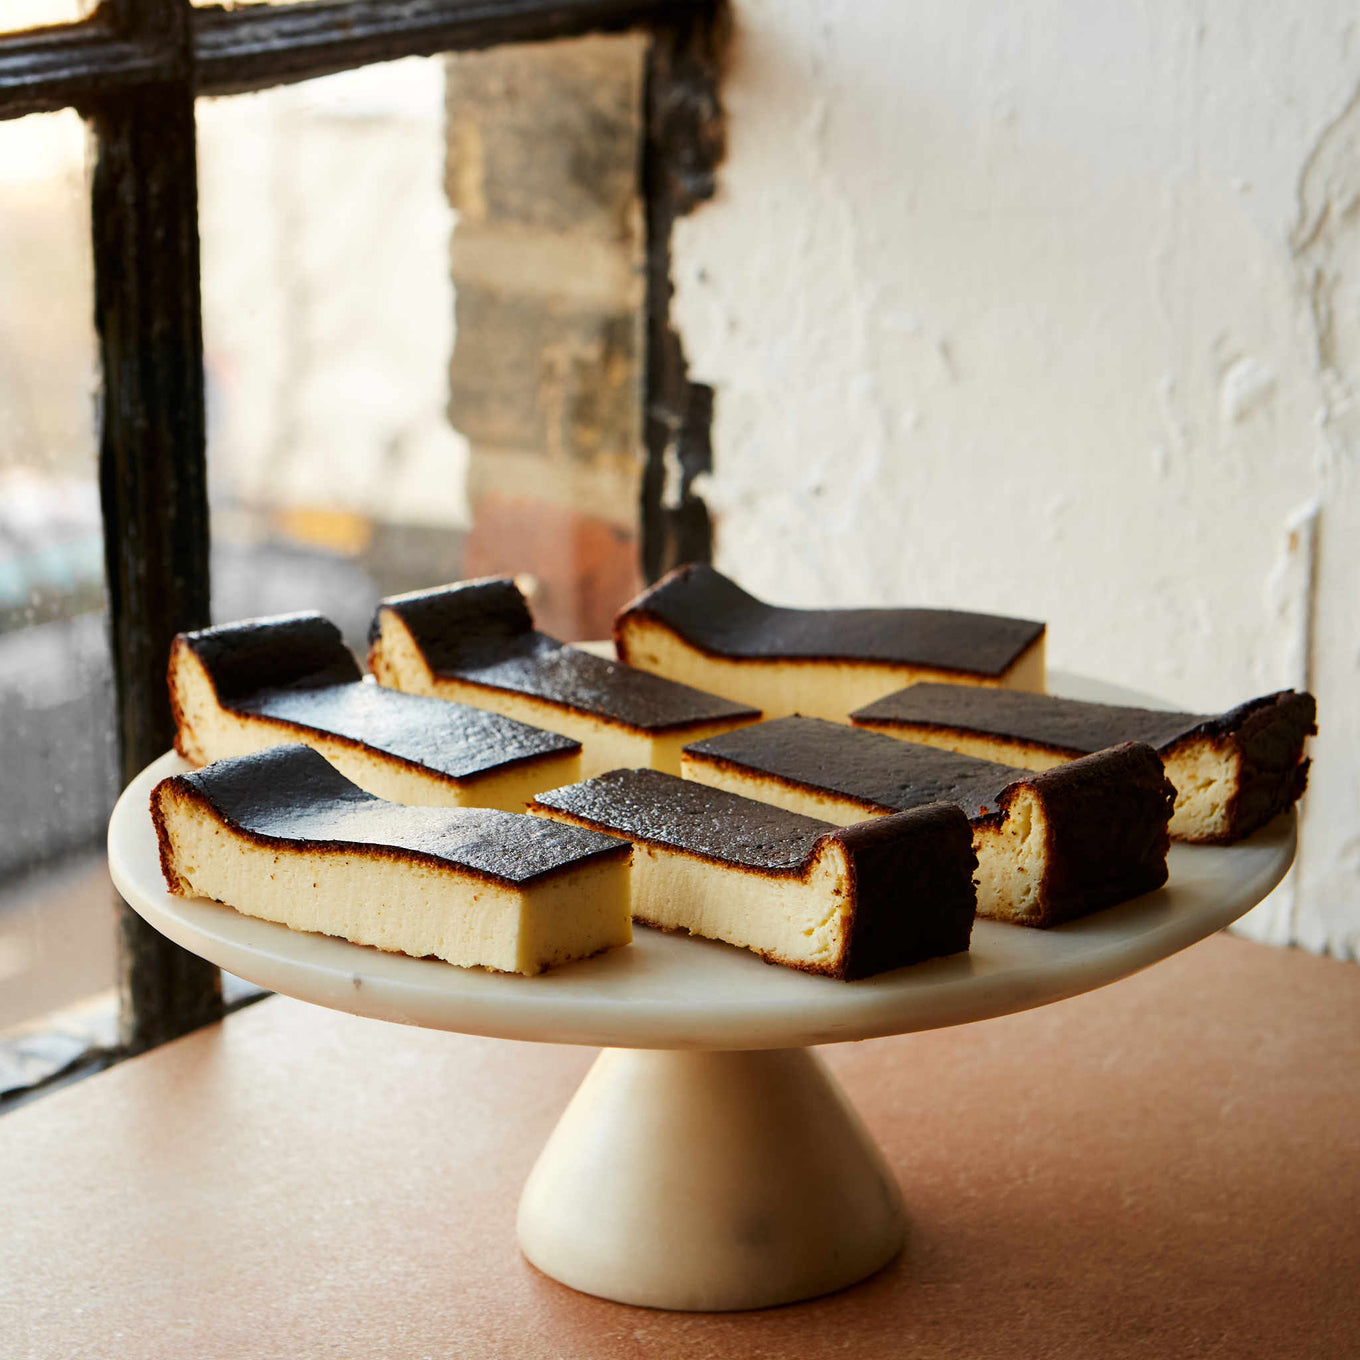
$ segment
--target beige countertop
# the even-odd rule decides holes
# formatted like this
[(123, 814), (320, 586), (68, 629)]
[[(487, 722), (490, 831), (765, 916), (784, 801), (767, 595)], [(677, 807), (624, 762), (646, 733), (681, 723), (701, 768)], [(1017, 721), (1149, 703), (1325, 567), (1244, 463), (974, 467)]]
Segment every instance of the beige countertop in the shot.
[(535, 1272), (516, 1251), (513, 1220), (521, 1182), (593, 1053), (401, 1028), (278, 999), (0, 1118), (0, 1354), (9, 1357), (383, 1357), (1014, 1356), (1018, 1357), (1339, 1356), (1360, 1353), (1360, 968), (1218, 936), (1130, 980), (1047, 1008), (965, 1027), (821, 1050), (897, 1171), (911, 1216), (907, 1250), (876, 1278), (829, 1298), (765, 1312), (723, 1315), (665, 1314), (581, 1296)]

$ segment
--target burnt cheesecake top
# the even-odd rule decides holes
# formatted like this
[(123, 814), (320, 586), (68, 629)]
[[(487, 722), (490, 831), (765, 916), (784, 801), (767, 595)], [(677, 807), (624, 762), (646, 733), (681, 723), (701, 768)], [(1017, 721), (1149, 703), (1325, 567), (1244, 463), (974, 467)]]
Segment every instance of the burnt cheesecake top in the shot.
[[(587, 781), (537, 795), (533, 803), (627, 836), (722, 863), (772, 874), (799, 874), (823, 841), (839, 840), (851, 855), (901, 833), (898, 817), (845, 828), (658, 771), (614, 770)], [(967, 824), (959, 808), (936, 804), (909, 814), (912, 826), (929, 835), (938, 826), (944, 836)]]
[(566, 645), (534, 629), (528, 605), (510, 578), (487, 578), (382, 600), (370, 634), (373, 642), (379, 637), (381, 610), (389, 610), (403, 622), (435, 675), (531, 696), (646, 731), (660, 731), (758, 717), (758, 710)]
[(1075, 792), (1093, 781), (1126, 781), (1162, 795), (1167, 787), (1159, 757), (1146, 743), (1121, 743), (1094, 756), (1041, 774), (818, 719), (796, 716), (755, 725), (692, 744), (684, 749), (696, 758), (836, 794), (878, 812), (900, 811), (940, 801), (958, 804), (971, 819), (993, 814), (1006, 803), (1005, 792), (1022, 782), (1042, 790), (1051, 786)]
[(175, 776), (169, 781), (203, 799), (229, 827), (255, 838), (288, 842), (303, 853), (366, 847), (390, 850), (399, 858), (412, 857), (445, 862), (518, 887), (603, 857), (628, 855), (628, 842), (601, 833), (491, 809), (412, 807), (388, 802), (360, 790), (309, 747), (286, 744), (246, 756), (217, 761), (196, 772)]
[(265, 690), (287, 687), (300, 690), (359, 681), (362, 673), (335, 625), (317, 612), (302, 612), (232, 623), (179, 634), (177, 638), (193, 652), (210, 676), (219, 703), (225, 708)]
[(709, 565), (694, 563), (678, 567), (628, 605), (616, 619), (615, 634), (620, 637), (622, 620), (629, 616), (653, 617), (701, 651), (724, 657), (755, 660), (833, 660), (915, 665), (995, 676), (1003, 674), (1044, 632), (1044, 623), (961, 611), (913, 608), (804, 609), (773, 606), (756, 599)]
[(1025, 692), (922, 682), (905, 688), (855, 711), (850, 717), (855, 724), (891, 726), (901, 724), (959, 731), (1041, 745), (1071, 755), (1087, 754), (1127, 740), (1142, 741), (1162, 751), (1187, 736), (1224, 737), (1242, 732), (1253, 736), (1266, 727), (1281, 729), (1278, 736), (1287, 742), (1300, 742), (1313, 728), (1315, 704), (1311, 695), (1287, 690), (1248, 701), (1220, 715), (1200, 715), (1104, 704)]
[(1030, 775), (1026, 771), (819, 719), (795, 716), (754, 725), (697, 742), (685, 748), (688, 755), (832, 792), (878, 811), (900, 811), (938, 801), (958, 803), (971, 818), (994, 808), (1001, 790)]
[(455, 779), (464, 779), (538, 757), (579, 751), (578, 741), (475, 707), (383, 688), (363, 679), (336, 626), (318, 614), (299, 614), (224, 626), (179, 635), (175, 645), (187, 648), (201, 661), (222, 707), (244, 716), (256, 716), (339, 736)]

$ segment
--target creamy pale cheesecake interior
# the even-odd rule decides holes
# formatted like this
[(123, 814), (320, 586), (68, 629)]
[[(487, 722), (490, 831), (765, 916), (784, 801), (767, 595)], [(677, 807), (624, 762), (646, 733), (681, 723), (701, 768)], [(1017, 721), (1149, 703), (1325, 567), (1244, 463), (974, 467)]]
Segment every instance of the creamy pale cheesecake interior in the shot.
[(294, 741), (308, 745), (364, 790), (391, 801), (418, 805), (496, 808), (520, 813), (534, 793), (580, 777), (580, 746), (572, 740), (481, 709), (397, 692), (363, 680), (336, 627), (316, 613), (243, 622), (179, 635), (172, 647), (168, 678), (177, 731), (176, 748), (197, 765)]
[(958, 685), (921, 684), (887, 695), (852, 714), (854, 725), (901, 739), (1035, 770), (1049, 769), (1121, 741), (1143, 741), (1158, 750), (1177, 795), (1170, 835), (1190, 842), (1229, 843), (1250, 834), (1296, 801), (1306, 786), (1308, 763), (1303, 754), (1305, 739), (1316, 731), (1313, 696), (1288, 690), (1256, 698), (1218, 715), (1200, 715), (1104, 704), (1047, 696), (970, 690)]
[(935, 678), (963, 684), (1043, 691), (1045, 683), (1044, 625), (1036, 622), (957, 611), (901, 608), (851, 609), (796, 609), (771, 606), (751, 596), (709, 566), (691, 564), (676, 569), (629, 604), (615, 619), (615, 640), (619, 656), (633, 666), (761, 708), (767, 720), (796, 713), (844, 722), (853, 709), (906, 684)]
[(485, 578), (383, 600), (373, 623), (369, 665), (379, 683), (404, 692), (434, 696), (484, 708), (572, 738), (582, 744), (582, 776), (589, 777), (613, 768), (650, 767), (678, 774), (681, 748), (688, 742), (758, 720), (760, 711), (574, 648), (536, 631), (525, 599), (509, 578)]
[(858, 978), (967, 948), (975, 899), (972, 875), (975, 865), (966, 818), (959, 809), (941, 803), (849, 830), (652, 770), (617, 770), (589, 781), (539, 795), (529, 808), (543, 817), (626, 837), (634, 842), (633, 909), (637, 921), (716, 939), (754, 951), (771, 962), (845, 979)]
[(177, 895), (210, 897), (247, 915), (393, 952), (436, 957), (453, 964), (530, 974), (631, 940), (629, 850), (623, 840), (497, 810), (412, 807), (385, 802), (361, 791), (309, 748), (285, 745), (161, 781), (151, 798), (166, 885)]
[(692, 745), (684, 752), (683, 777), (840, 825), (850, 825), (940, 800), (957, 803), (970, 818), (977, 863), (977, 912), (982, 916), (1024, 925), (1052, 926), (1148, 891), (1165, 881), (1171, 790), (1156, 754), (1147, 745), (1113, 748), (1041, 775), (812, 718), (794, 717), (761, 724)]

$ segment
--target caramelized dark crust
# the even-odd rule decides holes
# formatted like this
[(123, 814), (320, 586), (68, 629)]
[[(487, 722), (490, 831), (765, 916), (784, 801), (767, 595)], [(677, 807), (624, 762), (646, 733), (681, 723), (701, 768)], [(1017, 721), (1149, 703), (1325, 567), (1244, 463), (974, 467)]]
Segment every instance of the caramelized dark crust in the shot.
[(866, 808), (866, 815), (896, 812), (938, 801), (954, 802), (971, 818), (996, 807), (1000, 793), (1025, 775), (1025, 771), (934, 748), (916, 745), (820, 719), (795, 716), (757, 724), (693, 743), (684, 749), (687, 756), (772, 777), (813, 790), (832, 793)]
[(1236, 787), (1227, 805), (1225, 830), (1211, 840), (1227, 844), (1249, 835), (1295, 803), (1306, 788), (1309, 761), (1302, 756), (1306, 738), (1316, 733), (1316, 703), (1311, 693), (1286, 690), (1255, 698), (1218, 715), (1172, 713), (1009, 691), (924, 683), (907, 687), (851, 714), (856, 726), (887, 731), (954, 734), (1013, 743), (1060, 757), (1073, 757), (1127, 740), (1147, 742), (1169, 762), (1199, 744), (1237, 753), (1241, 760)]
[(691, 646), (711, 656), (751, 660), (831, 660), (850, 663), (898, 663), (993, 677), (1000, 677), (1045, 633), (1044, 623), (958, 611), (908, 608), (801, 609), (772, 606), (754, 598), (710, 566), (695, 563), (678, 567), (628, 604), (615, 620), (614, 634), (619, 656), (627, 660), (627, 619), (644, 616), (660, 622)]
[(1042, 806), (1046, 839), (1045, 872), (1035, 904), (1024, 924), (1050, 926), (1158, 888), (1166, 879), (1167, 830), (1175, 795), (1158, 756), (1147, 744), (1126, 743), (1038, 774), (818, 719), (794, 717), (756, 725), (687, 746), (686, 757), (816, 794), (828, 794), (862, 807), (867, 818), (945, 800), (962, 806), (975, 828), (1002, 826), (1023, 790), (1029, 790)]
[(471, 580), (383, 599), (370, 625), (369, 648), (380, 642), (381, 610), (397, 614), (418, 644), (434, 674), (461, 674), (463, 670), (493, 665), (504, 658), (510, 650), (523, 647), (527, 639), (543, 636), (535, 633), (532, 616), (524, 596), (510, 578), (498, 577)]
[(1038, 899), (1037, 913), (1025, 923), (1047, 928), (1162, 887), (1167, 879), (1168, 828), (1176, 792), (1165, 776), (1160, 758), (1147, 744), (1127, 743), (1040, 773), (1024, 775), (1001, 794), (994, 820), (1001, 821), (1025, 787), (1032, 789), (1044, 807), (1047, 840), (1046, 873)]
[(855, 726), (886, 728), (899, 726), (1011, 739), (1068, 757), (1085, 755), (1125, 740), (1139, 740), (1159, 749), (1207, 720), (1201, 716), (1087, 702), (1017, 691), (986, 691), (987, 698), (977, 701), (971, 696), (982, 692), (973, 687), (936, 683), (913, 684), (861, 708), (850, 715)]
[(1190, 733), (1162, 749), (1169, 758), (1182, 745), (1200, 735), (1235, 745), (1241, 761), (1237, 788), (1227, 807), (1227, 828), (1217, 843), (1230, 843), (1248, 836), (1294, 804), (1306, 790), (1310, 761), (1302, 756), (1305, 738), (1316, 734), (1316, 701), (1310, 693), (1289, 690), (1251, 700), (1217, 717), (1207, 719)]
[(1314, 731), (1315, 704), (1311, 696), (1288, 690), (1254, 699), (1216, 716), (1128, 707), (1018, 691), (934, 683), (915, 683), (857, 710), (849, 716), (856, 726), (888, 729), (901, 726), (1016, 741), (1069, 757), (1089, 754), (1124, 741), (1141, 741), (1163, 752), (1186, 737), (1233, 737), (1250, 722), (1254, 735), (1271, 731), (1271, 758), (1277, 764), (1288, 760), (1288, 750), (1301, 748), (1302, 738)]
[(821, 839), (838, 831), (831, 824), (653, 770), (614, 770), (595, 778), (537, 795), (531, 805), (567, 814), (583, 824), (614, 829), (611, 833), (696, 856), (720, 866), (729, 865), (774, 876), (801, 876)]
[(280, 737), (310, 733), (339, 739), (347, 745), (397, 759), (450, 782), (467, 784), (548, 755), (568, 755), (581, 748), (578, 741), (482, 709), (388, 689), (361, 680), (357, 666), (334, 625), (318, 614), (256, 620), (178, 635), (173, 643), (168, 686), (176, 725), (176, 749), (188, 756), (184, 740), (186, 721), (178, 680), (177, 652), (187, 649), (201, 662), (220, 707), (244, 717), (261, 719), (280, 729)]
[(482, 709), (423, 696), (411, 695), (363, 682), (308, 691), (272, 691), (232, 706), (235, 711), (346, 739), (353, 744), (393, 755), (428, 771), (465, 784), (548, 755), (566, 755), (580, 749), (579, 742)]
[(538, 698), (591, 716), (602, 717), (649, 734), (759, 717), (758, 710), (566, 645), (534, 629), (526, 601), (509, 578), (493, 578), (461, 583), (382, 601), (370, 632), (370, 649), (380, 645), (382, 611), (390, 611), (403, 622), (435, 675)]
[(854, 884), (854, 904), (847, 932), (847, 945), (836, 977), (853, 980), (968, 949), (975, 915), (976, 893), (973, 876), (977, 866), (969, 823), (958, 806), (936, 803), (834, 832), (845, 848)]
[(334, 624), (318, 613), (299, 613), (212, 627), (178, 635), (195, 654), (211, 677), (220, 703), (226, 706), (264, 690), (286, 687), (311, 688), (361, 680), (361, 671)]
[(160, 803), (168, 797), (186, 798), (204, 805), (227, 827), (253, 841), (292, 853), (352, 851), (457, 868), (497, 883), (521, 888), (601, 859), (628, 857), (628, 842), (594, 831), (554, 825), (541, 819), (494, 810), (412, 807), (390, 803), (361, 791), (311, 748), (289, 745), (214, 763), (198, 771), (165, 779), (152, 791), (151, 810), (159, 841), (162, 870), (173, 889), (169, 842)]
[(830, 841), (839, 844), (850, 867), (851, 905), (840, 958), (825, 967), (800, 963), (791, 965), (849, 981), (968, 949), (977, 898), (972, 876), (977, 866), (968, 820), (957, 806), (940, 803), (844, 828), (652, 770), (618, 770), (585, 782), (539, 795), (532, 803), (574, 823), (727, 867), (774, 877), (806, 878), (817, 855)]

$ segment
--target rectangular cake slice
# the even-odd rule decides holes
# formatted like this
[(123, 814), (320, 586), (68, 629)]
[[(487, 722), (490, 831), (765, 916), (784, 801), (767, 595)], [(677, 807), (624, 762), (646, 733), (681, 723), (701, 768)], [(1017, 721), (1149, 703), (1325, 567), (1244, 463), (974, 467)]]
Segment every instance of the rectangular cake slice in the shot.
[(172, 645), (168, 677), (179, 754), (199, 765), (293, 741), (309, 745), (364, 790), (395, 802), (439, 806), (486, 806), (520, 813), (532, 794), (580, 777), (580, 743), (479, 708), (396, 692), (363, 679), (336, 626), (317, 613), (261, 619), (179, 634)]
[(1123, 741), (1143, 741), (1157, 749), (1178, 795), (1170, 829), (1174, 839), (1225, 844), (1242, 839), (1294, 804), (1306, 788), (1308, 763), (1303, 754), (1305, 739), (1316, 732), (1316, 705), (1313, 695), (1286, 690), (1253, 699), (1219, 715), (1199, 715), (1120, 706), (1048, 696), (975, 690), (953, 685), (918, 684), (889, 695), (854, 712), (851, 720), (858, 726), (896, 737), (1036, 770), (1046, 769)]
[(478, 706), (569, 736), (582, 744), (582, 775), (589, 776), (617, 767), (645, 766), (679, 774), (680, 751), (687, 742), (759, 720), (759, 711), (564, 644), (535, 630), (526, 600), (509, 578), (486, 578), (382, 600), (372, 626), (369, 665), (380, 684)]
[(710, 566), (691, 564), (675, 569), (625, 607), (614, 621), (617, 655), (634, 666), (753, 705), (771, 719), (797, 713), (845, 722), (853, 709), (893, 689), (924, 679), (1042, 691), (1045, 684), (1043, 623), (951, 610), (907, 608), (813, 609), (775, 607), (753, 597)]
[(846, 829), (655, 771), (615, 770), (589, 781), (539, 795), (529, 809), (547, 818), (628, 838), (634, 843), (633, 906), (635, 920), (666, 929), (684, 930), (752, 950), (769, 961), (842, 979), (861, 978), (968, 948), (975, 903), (973, 872), (976, 866), (967, 820), (956, 806), (937, 804)]
[(210, 897), (247, 915), (393, 952), (436, 957), (454, 964), (529, 975), (631, 940), (629, 845), (616, 838), (497, 810), (412, 807), (377, 799), (353, 785), (308, 747), (283, 745), (164, 780), (152, 791), (151, 806), (166, 884), (175, 895)]
[(978, 863), (977, 914), (1022, 925), (1048, 927), (1151, 891), (1166, 881), (1167, 829), (1174, 794), (1155, 752), (1146, 745), (1128, 744), (1037, 774), (816, 719), (794, 717), (754, 726), (685, 748), (683, 777), (845, 826), (942, 800), (959, 804), (970, 818)]

